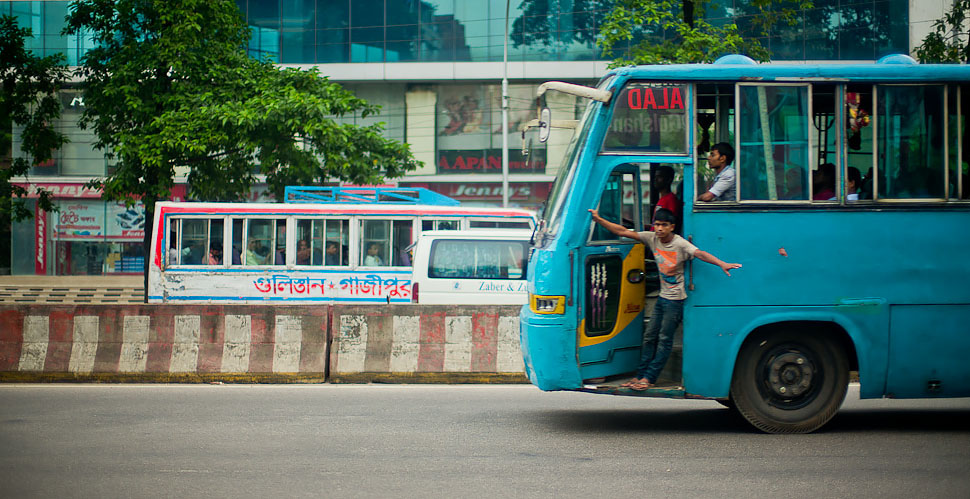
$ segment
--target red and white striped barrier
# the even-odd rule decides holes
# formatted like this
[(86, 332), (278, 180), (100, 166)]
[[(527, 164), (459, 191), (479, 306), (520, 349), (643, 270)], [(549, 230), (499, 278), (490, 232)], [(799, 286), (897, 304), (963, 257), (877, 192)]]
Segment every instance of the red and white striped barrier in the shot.
[(419, 305), (363, 306), (281, 306), (275, 307), (176, 305), (27, 305), (0, 307), (0, 380), (49, 379), (39, 375), (57, 374), (63, 377), (108, 379), (112, 376), (140, 380), (218, 379), (222, 376), (243, 375), (281, 381), (306, 380), (358, 381), (398, 378), (435, 381), (466, 381), (483, 374), (514, 375), (506, 381), (521, 379), (524, 369), (519, 343), (518, 306), (423, 306)]
[(326, 368), (328, 337), (328, 310), (315, 311), (308, 307), (283, 307), (256, 309), (249, 307), (214, 306), (91, 306), (78, 307), (50, 306), (0, 307), (0, 371), (89, 374), (96, 373), (324, 373)]
[(413, 306), (385, 307), (335, 307), (334, 316), (335, 335), (331, 355), (331, 373), (335, 376), (359, 373), (524, 373), (524, 367), (519, 341), (518, 307), (501, 307)]

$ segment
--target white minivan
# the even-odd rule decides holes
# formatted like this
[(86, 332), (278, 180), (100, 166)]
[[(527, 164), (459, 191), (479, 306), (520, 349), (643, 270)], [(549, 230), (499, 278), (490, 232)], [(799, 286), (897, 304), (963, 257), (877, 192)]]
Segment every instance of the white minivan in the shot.
[(484, 229), (486, 230), (427, 231), (420, 234), (413, 248), (413, 271), (412, 302), (422, 304), (459, 304), (521, 305), (527, 303), (526, 270), (530, 248), (531, 230), (504, 229)]

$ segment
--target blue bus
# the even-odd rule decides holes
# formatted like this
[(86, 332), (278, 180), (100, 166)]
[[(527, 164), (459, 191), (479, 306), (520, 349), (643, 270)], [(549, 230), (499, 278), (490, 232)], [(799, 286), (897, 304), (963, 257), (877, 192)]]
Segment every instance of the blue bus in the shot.
[[(564, 162), (540, 218), (528, 267), (529, 304), (521, 310), (521, 340), (528, 379), (542, 390), (571, 390), (618, 395), (714, 399), (736, 410), (758, 429), (776, 434), (816, 431), (834, 416), (844, 399), (851, 376), (857, 372), (862, 398), (970, 397), (970, 187), (966, 119), (970, 106), (970, 65), (921, 65), (906, 55), (893, 55), (868, 64), (758, 64), (744, 56), (730, 55), (712, 64), (626, 67), (612, 71), (593, 89), (554, 81), (539, 88), (540, 140), (557, 121), (544, 106), (546, 92), (555, 90), (588, 99), (564, 156)], [(638, 231), (646, 230), (659, 196), (649, 181), (655, 171), (670, 167), (677, 173), (672, 190), (679, 202), (677, 229), (684, 239), (726, 261), (744, 264), (727, 278), (716, 266), (689, 263), (685, 269), (688, 294), (674, 352), (657, 386), (644, 391), (621, 388), (638, 364), (643, 331), (657, 291), (656, 266), (642, 244), (616, 236), (591, 221), (591, 207), (607, 220)], [(733, 145), (735, 188), (719, 201), (700, 201), (714, 178), (704, 159), (713, 143)]]

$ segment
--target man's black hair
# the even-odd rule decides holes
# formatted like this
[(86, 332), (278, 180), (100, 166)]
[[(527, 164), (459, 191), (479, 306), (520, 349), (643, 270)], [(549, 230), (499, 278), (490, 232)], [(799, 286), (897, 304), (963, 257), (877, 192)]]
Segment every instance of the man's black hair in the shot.
[(735, 154), (734, 148), (727, 142), (721, 142), (713, 145), (711, 148), (712, 151), (717, 151), (721, 155), (726, 157), (726, 165), (730, 165), (733, 161)]
[(215, 250), (221, 252), (222, 252), (222, 243), (218, 241), (213, 241), (210, 245), (210, 250)]
[(654, 217), (654, 222), (660, 221), (661, 222), (667, 222), (672, 224), (676, 223), (675, 217), (674, 213), (670, 210), (665, 208), (660, 208), (655, 211)]

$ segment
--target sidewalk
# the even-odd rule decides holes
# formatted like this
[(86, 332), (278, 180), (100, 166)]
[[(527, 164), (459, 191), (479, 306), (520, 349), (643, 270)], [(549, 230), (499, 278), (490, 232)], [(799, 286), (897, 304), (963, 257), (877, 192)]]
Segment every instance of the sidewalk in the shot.
[(47, 276), (22, 275), (11, 276), (0, 276), (0, 303), (11, 304), (44, 303), (58, 304), (129, 303), (142, 303), (144, 299), (143, 277), (139, 275), (131, 276)]

